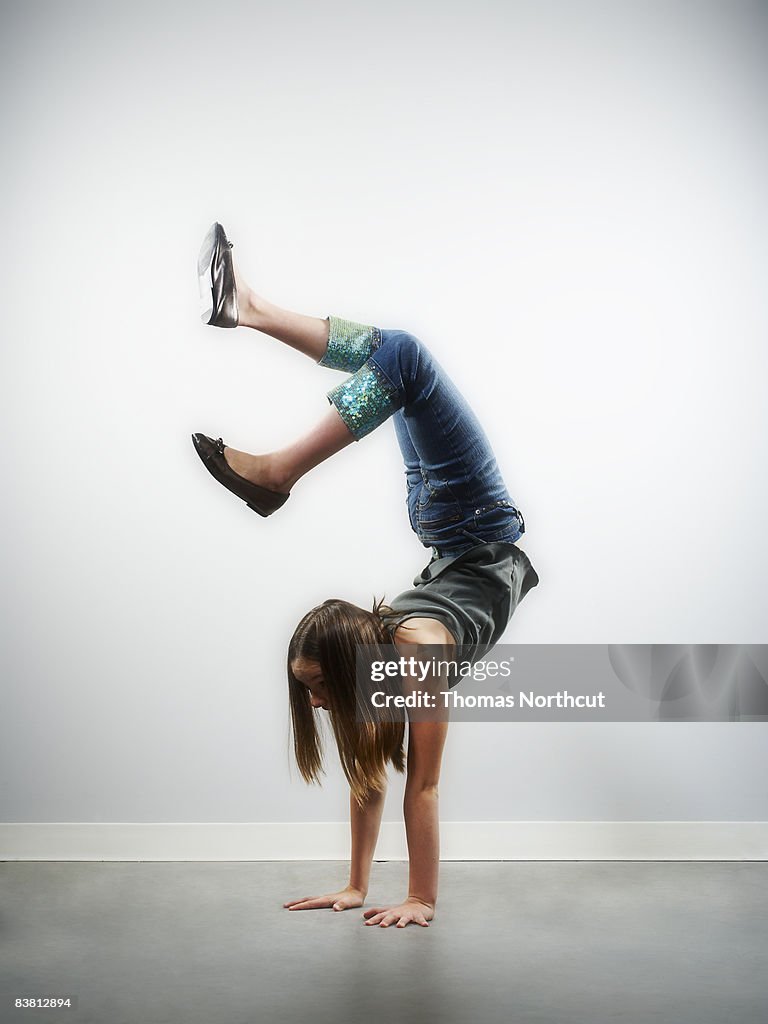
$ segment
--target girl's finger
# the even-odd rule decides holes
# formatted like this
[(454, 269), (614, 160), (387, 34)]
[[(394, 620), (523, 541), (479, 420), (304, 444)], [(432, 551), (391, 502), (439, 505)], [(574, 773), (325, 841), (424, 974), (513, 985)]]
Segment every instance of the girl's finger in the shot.
[(370, 908), (364, 911), (363, 916), (367, 918), (373, 915), (385, 912), (380, 908), (375, 908)]
[(330, 905), (330, 901), (325, 898), (311, 898), (293, 905), (290, 909), (296, 910), (315, 909), (319, 909)]

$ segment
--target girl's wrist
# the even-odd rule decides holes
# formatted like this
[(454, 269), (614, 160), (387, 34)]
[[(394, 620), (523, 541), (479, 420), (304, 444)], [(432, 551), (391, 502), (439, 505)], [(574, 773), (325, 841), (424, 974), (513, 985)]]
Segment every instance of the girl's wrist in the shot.
[(435, 903), (433, 902), (427, 901), (419, 897), (408, 894), (406, 902), (415, 902), (425, 906), (432, 910), (436, 909), (435, 908)]
[(349, 882), (345, 889), (358, 893), (364, 897), (367, 895), (367, 887), (357, 886)]

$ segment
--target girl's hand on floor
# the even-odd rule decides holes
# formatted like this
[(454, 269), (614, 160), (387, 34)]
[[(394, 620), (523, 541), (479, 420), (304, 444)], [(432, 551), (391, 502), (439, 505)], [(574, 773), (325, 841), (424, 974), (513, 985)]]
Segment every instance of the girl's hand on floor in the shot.
[(366, 925), (379, 925), (386, 928), (393, 923), (398, 927), (404, 927), (411, 923), (419, 924), (423, 927), (429, 927), (428, 922), (434, 918), (434, 907), (417, 900), (410, 898), (398, 905), (382, 908), (381, 907), (371, 908), (364, 912), (363, 916), (368, 919)]
[(337, 892), (317, 897), (306, 897), (286, 902), (282, 905), (289, 910), (305, 910), (331, 908), (340, 911), (363, 906), (365, 895), (361, 890), (349, 886)]

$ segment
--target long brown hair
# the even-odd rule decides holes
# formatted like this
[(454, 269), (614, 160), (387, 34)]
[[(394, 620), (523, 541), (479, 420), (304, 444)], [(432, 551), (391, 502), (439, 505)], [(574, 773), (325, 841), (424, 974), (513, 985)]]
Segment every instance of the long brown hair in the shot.
[(330, 722), (336, 741), (343, 770), (355, 798), (361, 806), (372, 791), (381, 792), (384, 788), (388, 761), (402, 774), (405, 770), (404, 735), (405, 723), (394, 715), (388, 721), (386, 712), (373, 721), (356, 684), (356, 656), (358, 645), (366, 645), (365, 650), (372, 655), (393, 642), (384, 617), (391, 610), (381, 601), (375, 602), (371, 612), (340, 599), (329, 599), (309, 611), (299, 622), (289, 644), (287, 662), (290, 705), (295, 757), (301, 774), (307, 783), (319, 783), (323, 765), (323, 753), (315, 712), (311, 705), (309, 691), (293, 674), (292, 663), (299, 658), (319, 662), (329, 700)]

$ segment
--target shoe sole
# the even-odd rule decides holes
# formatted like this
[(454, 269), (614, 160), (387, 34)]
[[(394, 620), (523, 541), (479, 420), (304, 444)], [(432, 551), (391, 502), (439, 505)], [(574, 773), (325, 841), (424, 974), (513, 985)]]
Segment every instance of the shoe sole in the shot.
[(198, 255), (198, 275), (201, 304), (200, 311), (201, 320), (206, 324), (210, 324), (213, 313), (213, 296), (212, 265), (219, 238), (218, 232), (223, 230), (218, 223), (214, 223), (206, 234)]

